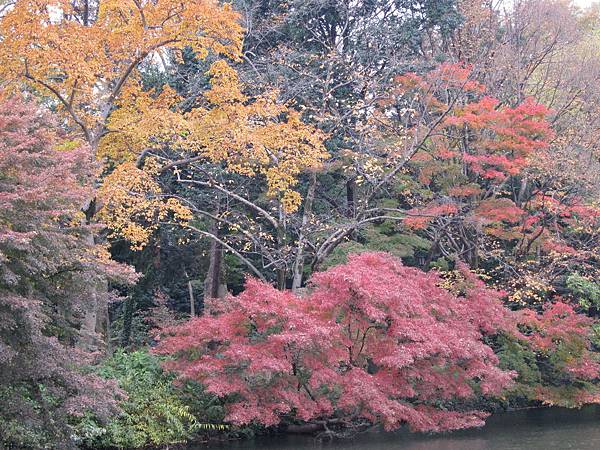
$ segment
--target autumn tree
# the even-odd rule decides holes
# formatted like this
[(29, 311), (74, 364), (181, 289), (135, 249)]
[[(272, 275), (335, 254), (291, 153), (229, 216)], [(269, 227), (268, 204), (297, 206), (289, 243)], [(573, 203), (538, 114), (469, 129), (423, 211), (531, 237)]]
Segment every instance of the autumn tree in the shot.
[(141, 66), (163, 58), (178, 57), (176, 52), (190, 46), (201, 57), (213, 52), (236, 58), (241, 45), (242, 32), (237, 15), (228, 5), (222, 6), (213, 0), (196, 0), (184, 3), (166, 0), (156, 2), (138, 1), (79, 1), (57, 0), (40, 1), (18, 0), (6, 11), (0, 22), (0, 33), (3, 37), (0, 54), (4, 63), (1, 75), (4, 79), (26, 82), (50, 97), (83, 136), (95, 154), (107, 130), (108, 120), (116, 105), (139, 105), (143, 101), (153, 103), (151, 98), (139, 99), (143, 92), (137, 92), (137, 97), (132, 97), (140, 80)]
[[(338, 164), (345, 163), (344, 172), (351, 173), (357, 184), (354, 188), (355, 203), (351, 217), (340, 209), (323, 207), (323, 194), (318, 194), (318, 176), (314, 172), (324, 155), (309, 149), (318, 149), (319, 136), (315, 135), (312, 141), (307, 140), (309, 128), (298, 128), (296, 146), (309, 144), (300, 160), (283, 149), (278, 151), (278, 164), (263, 173), (269, 186), (269, 176), (276, 177), (280, 167), (294, 167), (292, 174), (300, 175), (303, 170), (313, 170), (312, 181), (306, 188), (303, 203), (286, 204), (286, 193), (269, 201), (269, 194), (250, 181), (245, 166), (235, 166), (225, 172), (216, 164), (218, 160), (187, 152), (190, 157), (177, 160), (177, 153), (157, 152), (167, 170), (159, 169), (161, 182), (175, 190), (174, 196), (193, 212), (217, 223), (223, 236), (193, 226), (196, 232), (216, 238), (223, 247), (237, 255), (255, 275), (268, 280), (276, 270), (278, 286), (301, 287), (307, 266), (317, 269), (341, 245), (346, 246), (362, 232), (378, 234), (373, 227), (385, 223), (428, 224), (431, 218), (456, 211), (459, 203), (471, 212), (482, 202), (477, 214), (484, 216), (483, 210), (493, 206), (483, 201), (495, 201), (503, 182), (520, 172), (528, 163), (532, 155), (546, 148), (550, 131), (545, 119), (546, 110), (530, 100), (515, 108), (499, 107), (498, 101), (484, 96), (485, 88), (475, 80), (473, 71), (461, 65), (443, 65), (422, 78), (411, 74), (396, 77), (396, 85), (379, 93), (376, 107), (363, 122), (361, 150), (344, 150)], [(436, 174), (451, 175), (440, 193), (445, 199), (427, 193), (423, 186), (431, 183)], [(423, 240), (411, 238), (409, 230), (402, 238), (405, 248), (424, 247)], [(191, 131), (186, 131), (178, 142), (183, 151), (192, 143), (197, 148)], [(263, 130), (262, 126), (248, 131), (245, 135), (256, 140), (253, 134)], [(282, 183), (297, 183), (293, 177)], [(228, 205), (218, 211), (218, 202)], [(390, 189), (398, 192), (390, 199)], [(408, 191), (419, 188), (422, 194)], [(183, 190), (186, 184), (195, 190)], [(455, 196), (455, 201), (449, 202), (448, 196)], [(289, 140), (295, 136), (286, 132)], [(265, 128), (272, 133), (276, 128)], [(482, 185), (474, 191), (477, 182)]]
[(498, 294), (477, 284), (460, 299), (439, 287), (440, 277), (405, 267), (398, 260), (379, 252), (351, 257), (349, 263), (312, 276), (310, 295), (300, 298), (289, 292), (281, 292), (260, 281), (250, 280), (243, 294), (213, 303), (207, 315), (168, 330), (172, 335), (161, 341), (158, 351), (178, 357), (168, 365), (183, 377), (199, 380), (213, 393), (228, 400), (227, 421), (236, 424), (260, 423), (268, 426), (295, 421), (325, 423), (325, 429), (359, 428), (380, 422), (387, 429), (396, 429), (404, 423), (419, 431), (441, 431), (482, 425), (485, 412), (451, 408), (451, 403), (469, 399), (477, 395), (494, 396), (511, 383), (512, 374), (497, 367), (498, 359), (482, 339), (507, 327), (507, 311), (501, 305)]
[[(543, 176), (548, 173), (542, 169), (553, 156), (551, 143), (554, 138), (549, 109), (530, 98), (515, 107), (510, 107), (487, 95), (485, 86), (475, 80), (473, 68), (459, 65), (446, 65), (424, 77), (412, 74), (397, 77), (397, 87), (380, 101), (380, 110), (375, 117), (377, 128), (373, 147), (385, 156), (395, 143), (406, 141), (411, 134), (419, 132), (418, 124), (428, 117), (441, 119), (420, 147), (413, 147), (413, 155), (396, 181), (401, 185), (396, 194), (384, 200), (390, 213), (385, 220), (402, 220), (403, 227), (397, 230), (415, 230), (432, 243), (420, 264), (427, 266), (445, 258), (445, 266), (456, 258), (466, 261), (474, 268), (483, 268), (511, 293), (511, 299), (518, 303), (544, 301), (559, 275), (593, 257), (584, 242), (594, 241), (598, 214), (594, 205), (576, 190), (567, 189)], [(379, 176), (376, 171), (383, 168), (386, 160), (373, 151), (369, 164), (370, 172), (364, 171), (369, 184), (374, 185)]]
[[(599, 191), (598, 174), (597, 121), (598, 98), (597, 80), (600, 67), (597, 62), (598, 42), (593, 23), (598, 14), (592, 9), (585, 12), (561, 2), (519, 2), (512, 14), (506, 18), (506, 28), (511, 36), (522, 35), (523, 39), (508, 38), (497, 52), (499, 61), (497, 74), (506, 73), (500, 77), (520, 80), (516, 84), (504, 83), (505, 88), (514, 94), (531, 95), (551, 110), (548, 118), (555, 132), (546, 157), (536, 159), (523, 178), (522, 184), (529, 188), (523, 192), (538, 193), (538, 198), (545, 197), (546, 211), (556, 214), (560, 209), (566, 209), (556, 234), (563, 245), (555, 248), (551, 257), (546, 250), (536, 264), (517, 268), (530, 279), (539, 278), (546, 287), (549, 295), (565, 295), (568, 291), (566, 280), (576, 271), (596, 278), (597, 270), (596, 242), (597, 218), (596, 201)], [(506, 63), (509, 59), (514, 61), (510, 66), (515, 69), (508, 69)], [(497, 84), (491, 84), (491, 89), (496, 89)], [(538, 14), (541, 6), (544, 13)], [(497, 90), (504, 95), (504, 89)]]
[(280, 91), (281, 98), (296, 103), (306, 119), (328, 133), (326, 144), (332, 157), (324, 171), (303, 177), (303, 188), (307, 198), (300, 217), (287, 219), (289, 249), (283, 254), (288, 270), (288, 284), (297, 289), (303, 285), (310, 266), (314, 264), (314, 233), (328, 223), (353, 222), (360, 197), (355, 170), (346, 170), (353, 163), (347, 152), (364, 152), (364, 121), (377, 98), (393, 76), (409, 67), (430, 67), (448, 43), (452, 33), (461, 20), (455, 1), (378, 1), (366, 2), (322, 1), (266, 2), (241, 0), (238, 3), (249, 27), (244, 46), (246, 56), (241, 71), (243, 78), (257, 85), (275, 85)]
[[(301, 173), (318, 170), (328, 155), (323, 146), (324, 134), (302, 122), (297, 112), (276, 100), (275, 91), (251, 99), (244, 92), (245, 86), (232, 68), (223, 62), (217, 62), (209, 69), (210, 87), (198, 100), (198, 104), (188, 112), (177, 110), (167, 114), (155, 108), (150, 113), (140, 114), (124, 109), (115, 113), (109, 125), (118, 130), (120, 121), (126, 122), (134, 134), (142, 125), (147, 134), (138, 146), (138, 152), (131, 150), (137, 144), (124, 126), (116, 136), (131, 145), (123, 154), (113, 153), (113, 157), (122, 158), (126, 161), (108, 177), (100, 193), (105, 206), (100, 213), (117, 236), (125, 237), (135, 245), (143, 245), (171, 211), (192, 233), (212, 240), (234, 253), (258, 277), (264, 276), (241, 251), (223, 240), (217, 231), (194, 223), (191, 219), (216, 221), (219, 225), (226, 223), (239, 229), (254, 221), (249, 215), (236, 224), (225, 216), (214, 203), (204, 207), (201, 201), (205, 196), (197, 194), (188, 199), (188, 186), (226, 197), (231, 202), (239, 202), (252, 214), (268, 221), (274, 231), (272, 244), (276, 252), (284, 246), (285, 216), (297, 212), (303, 198), (295, 188)], [(258, 179), (260, 192), (268, 206), (261, 207), (219, 179), (224, 176), (247, 180)], [(285, 267), (276, 261), (273, 265), (281, 287), (285, 282)], [(177, 100), (177, 95), (166, 86), (160, 97), (170, 94)], [(255, 240), (256, 231), (245, 230), (246, 237)], [(153, 121), (153, 114), (163, 114), (163, 122)], [(138, 154), (135, 162), (126, 160)]]
[(89, 148), (61, 139), (57, 126), (31, 102), (25, 102), (16, 97), (2, 99), (0, 113), (0, 402), (0, 443), (8, 446), (72, 448), (72, 431), (68, 425), (68, 418), (90, 412), (105, 418), (116, 406), (114, 396), (105, 391), (115, 391), (113, 385), (85, 375), (78, 368), (89, 359), (85, 354), (72, 348), (79, 336), (87, 308), (86, 286), (95, 279), (108, 277), (121, 283), (134, 282), (133, 272), (125, 266), (119, 266), (110, 261), (105, 248), (88, 245), (80, 220), (80, 205), (91, 194), (94, 178), (94, 164), (90, 161)]
[(597, 356), (593, 350), (594, 334), (593, 321), (584, 315), (576, 312), (573, 306), (560, 302), (547, 304), (541, 313), (537, 313), (530, 309), (525, 309), (516, 315), (516, 322), (524, 333), (519, 337), (502, 337), (499, 341), (500, 345), (497, 352), (502, 362), (502, 366), (518, 369), (519, 373), (515, 384), (509, 392), (513, 398), (523, 398), (547, 405), (578, 408), (586, 404), (600, 402), (598, 382), (600, 375), (600, 367)]
[[(234, 56), (241, 45), (241, 30), (236, 21), (237, 16), (229, 7), (222, 7), (212, 1), (195, 1), (184, 4), (164, 1), (159, 2), (65, 1), (23, 1), (15, 2), (7, 7), (0, 23), (0, 34), (3, 38), (0, 50), (4, 64), (0, 75), (7, 81), (24, 82), (49, 98), (51, 103), (68, 119), (74, 130), (80, 133), (93, 155), (97, 156), (100, 144), (107, 131), (109, 117), (118, 105), (127, 104), (125, 88), (129, 94), (136, 89), (131, 85), (140, 83), (140, 70), (142, 65), (168, 56), (168, 49), (181, 49), (189, 45), (203, 55), (211, 51)], [(104, 319), (100, 313), (103, 308), (97, 295), (105, 290), (105, 283), (100, 280), (90, 287), (90, 302), (87, 321), (88, 336)], [(92, 220), (98, 206), (93, 193), (84, 206), (88, 221)], [(81, 344), (95, 347), (94, 342), (84, 338)], [(87, 238), (91, 241), (95, 238), (91, 233)]]

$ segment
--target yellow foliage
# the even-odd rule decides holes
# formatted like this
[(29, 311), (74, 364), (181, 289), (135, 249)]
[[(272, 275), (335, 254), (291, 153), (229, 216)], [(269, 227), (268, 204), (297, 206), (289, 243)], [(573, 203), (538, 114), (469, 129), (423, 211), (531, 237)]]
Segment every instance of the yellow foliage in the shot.
[(281, 200), (282, 205), (285, 211), (297, 211), (301, 203), (302, 199), (299, 193), (295, 191), (288, 190), (283, 193)]
[(98, 157), (107, 157), (114, 162), (133, 161), (148, 146), (151, 139), (160, 142), (168, 142), (173, 146), (185, 134), (187, 127), (183, 115), (176, 111), (176, 107), (181, 98), (168, 85), (159, 93), (143, 91), (140, 84), (136, 83), (127, 87), (124, 92), (124, 98), (117, 103), (118, 108), (112, 113), (108, 122), (108, 133), (102, 138), (98, 151)]
[(67, 116), (83, 128), (87, 128), (86, 138), (94, 147), (103, 133), (106, 121), (116, 100), (120, 99), (121, 106), (130, 103), (126, 98), (137, 90), (123, 90), (142, 61), (151, 62), (167, 56), (167, 51), (178, 51), (188, 46), (200, 57), (205, 57), (210, 51), (238, 59), (241, 50), (243, 33), (238, 14), (227, 4), (223, 5), (217, 0), (156, 0), (99, 0), (98, 16), (87, 21), (73, 0), (17, 0), (15, 5), (7, 11), (0, 21), (0, 61), (0, 77), (6, 80), (27, 81), (39, 88), (43, 87), (61, 100), (61, 105)]
[(201, 59), (211, 52), (234, 60), (240, 57), (243, 34), (238, 13), (218, 0), (99, 0), (97, 13), (92, 11), (88, 20), (73, 0), (18, 0), (0, 20), (0, 78), (10, 81), (26, 82), (55, 98), (65, 117), (82, 130), (85, 139), (98, 157), (110, 159), (118, 168), (104, 180), (99, 196), (103, 204), (99, 217), (112, 229), (113, 235), (129, 239), (135, 248), (142, 248), (161, 222), (169, 218), (184, 222), (191, 217), (190, 211), (174, 199), (165, 199), (155, 178), (160, 168), (155, 161), (147, 161), (142, 171), (133, 164), (144, 149), (162, 145), (200, 156), (213, 163), (224, 163), (231, 172), (246, 176), (261, 176), (266, 179), (268, 195), (279, 200), (287, 212), (298, 210), (302, 198), (293, 189), (301, 172), (318, 168), (327, 155), (323, 145), (324, 135), (301, 121), (298, 114), (277, 101), (277, 91), (249, 100), (235, 70), (223, 60), (219, 60), (210, 67), (211, 87), (198, 107), (185, 114), (177, 109), (181, 99), (171, 88), (165, 87), (159, 91), (144, 91), (139, 70), (141, 64), (157, 64), (177, 58), (182, 49), (190, 46)]
[(150, 170), (140, 170), (132, 163), (122, 163), (112, 174), (108, 176), (99, 192), (99, 196), (102, 206), (99, 215), (112, 231), (112, 237), (121, 237), (131, 242), (132, 248), (138, 250), (143, 248), (147, 243), (150, 237), (163, 221), (171, 218), (178, 222), (186, 222), (192, 219), (191, 212), (176, 199), (162, 196), (160, 187), (153, 178), (152, 169), (157, 166), (149, 164)]
[(177, 112), (178, 97), (168, 86), (159, 94), (137, 90), (128, 94), (129, 102), (120, 106), (111, 116), (108, 126), (109, 132), (101, 143), (99, 153), (117, 161), (133, 161), (146, 148), (159, 143), (204, 157), (207, 161), (215, 163), (226, 163), (229, 171), (249, 177), (261, 175), (266, 178), (268, 195), (279, 198), (287, 212), (297, 211), (301, 201), (300, 195), (293, 190), (299, 174), (307, 170), (317, 170), (327, 155), (323, 145), (324, 134), (301, 121), (299, 114), (277, 101), (277, 92), (271, 92), (251, 101), (243, 94), (243, 85), (240, 81), (235, 70), (224, 61), (220, 60), (213, 64), (208, 73), (211, 77), (211, 87), (204, 95), (205, 105), (185, 114)]
[(204, 108), (196, 108), (186, 116), (190, 126), (183, 147), (205, 156), (207, 160), (214, 162), (226, 162), (230, 171), (247, 176), (263, 175), (266, 179), (269, 195), (280, 199), (287, 212), (297, 211), (301, 198), (293, 189), (300, 173), (309, 170), (317, 170), (328, 156), (323, 144), (326, 135), (313, 127), (302, 122), (299, 113), (277, 102), (277, 92), (270, 92), (250, 102), (243, 93), (243, 86), (234, 70), (222, 60), (211, 66), (211, 88), (204, 95), (210, 106)]
[(543, 303), (550, 293), (554, 292), (554, 289), (550, 283), (543, 279), (542, 274), (536, 273), (524, 273), (520, 278), (509, 280), (507, 286), (510, 294), (508, 298), (509, 301), (520, 305), (535, 304), (539, 304)]

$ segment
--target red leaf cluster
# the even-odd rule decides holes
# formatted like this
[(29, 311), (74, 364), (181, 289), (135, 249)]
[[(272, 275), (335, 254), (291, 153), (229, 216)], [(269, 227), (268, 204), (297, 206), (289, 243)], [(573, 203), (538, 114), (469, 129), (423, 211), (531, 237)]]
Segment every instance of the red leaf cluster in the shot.
[(249, 280), (244, 293), (212, 305), (208, 314), (169, 330), (171, 335), (159, 343), (158, 352), (179, 356), (168, 365), (183, 377), (202, 381), (209, 391), (228, 400), (227, 421), (236, 424), (259, 423), (272, 426), (286, 419), (327, 420), (333, 417), (349, 421), (362, 420), (383, 424), (386, 429), (395, 429), (407, 422), (413, 430), (438, 431), (481, 425), (486, 414), (479, 411), (459, 411), (439, 406), (446, 401), (468, 399), (480, 394), (494, 396), (510, 384), (514, 374), (498, 369), (498, 360), (492, 349), (483, 342), (484, 335), (505, 327), (508, 311), (502, 307), (498, 293), (487, 289), (478, 280), (469, 280), (465, 297), (458, 297), (439, 287), (441, 280), (435, 273), (427, 273), (403, 266), (399, 260), (383, 253), (366, 253), (352, 256), (349, 262), (313, 276), (309, 295), (301, 298), (255, 280)]
[(534, 398), (547, 404), (575, 407), (580, 407), (587, 403), (600, 403), (600, 390), (595, 382), (600, 378), (600, 364), (591, 348), (590, 338), (592, 319), (575, 311), (572, 306), (561, 302), (548, 305), (540, 315), (529, 308), (518, 312), (517, 320), (524, 333), (520, 336), (526, 340), (537, 354), (541, 362), (540, 367), (551, 367), (553, 378), (534, 387)]

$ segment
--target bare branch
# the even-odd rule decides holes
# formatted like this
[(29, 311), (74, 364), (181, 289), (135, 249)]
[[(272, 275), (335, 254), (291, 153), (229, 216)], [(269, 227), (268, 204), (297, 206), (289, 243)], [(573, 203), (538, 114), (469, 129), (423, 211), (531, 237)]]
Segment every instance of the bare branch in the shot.
[(217, 242), (226, 248), (237, 256), (241, 261), (245, 263), (256, 276), (263, 281), (267, 281), (260, 271), (246, 258), (241, 254), (234, 248), (224, 241), (213, 234), (197, 228), (191, 225), (186, 225), (185, 227), (197, 233), (210, 238)]

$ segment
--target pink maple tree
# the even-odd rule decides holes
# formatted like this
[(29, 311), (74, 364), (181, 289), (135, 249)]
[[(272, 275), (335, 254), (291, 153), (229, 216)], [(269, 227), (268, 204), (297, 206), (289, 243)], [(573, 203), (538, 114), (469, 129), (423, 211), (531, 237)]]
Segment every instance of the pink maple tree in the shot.
[(347, 425), (380, 423), (387, 429), (395, 429), (405, 423), (418, 431), (440, 431), (483, 425), (484, 412), (450, 408), (450, 402), (467, 400), (479, 395), (494, 396), (510, 385), (514, 373), (499, 369), (496, 355), (483, 338), (507, 327), (509, 311), (501, 306), (499, 293), (485, 288), (480, 281), (467, 279), (465, 295), (457, 296), (440, 287), (441, 280), (438, 275), (403, 266), (398, 259), (384, 253), (366, 253), (351, 256), (349, 262), (313, 276), (309, 294), (303, 297), (279, 291), (264, 283), (250, 279), (243, 294), (210, 304), (206, 315), (170, 329), (158, 347), (157, 352), (178, 356), (167, 365), (183, 378), (198, 380), (206, 385), (207, 390), (226, 400), (228, 411), (226, 420), (234, 424), (260, 423), (269, 426), (292, 421), (334, 423)]
[[(2, 442), (14, 443), (21, 448), (72, 448), (73, 431), (69, 424), (73, 417), (91, 413), (104, 420), (116, 411), (118, 391), (113, 384), (78, 369), (90, 362), (92, 355), (74, 347), (89, 299), (87, 286), (104, 276), (123, 282), (134, 280), (133, 271), (104, 257), (100, 248), (86, 241), (80, 209), (93, 187), (95, 167), (86, 148), (76, 142), (66, 141), (59, 127), (34, 102), (0, 92), (0, 432)], [(44, 429), (43, 437), (35, 438), (38, 429)]]
[(527, 388), (529, 397), (545, 404), (567, 407), (580, 407), (589, 403), (600, 403), (600, 390), (596, 382), (600, 377), (600, 364), (596, 354), (591, 349), (592, 319), (575, 311), (572, 306), (562, 302), (550, 303), (540, 314), (528, 308), (518, 312), (517, 321), (523, 332), (522, 337), (537, 355), (537, 365), (540, 370), (540, 381)]

